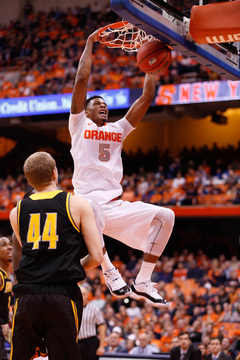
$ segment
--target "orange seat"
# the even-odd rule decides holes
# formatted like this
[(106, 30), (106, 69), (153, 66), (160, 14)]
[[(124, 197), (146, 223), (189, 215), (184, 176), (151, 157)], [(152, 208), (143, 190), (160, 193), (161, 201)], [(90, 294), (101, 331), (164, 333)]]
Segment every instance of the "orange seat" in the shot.
[(171, 299), (173, 298), (173, 290), (175, 286), (176, 285), (172, 282), (173, 283), (167, 283), (164, 287), (164, 289), (166, 293), (166, 298), (170, 300)]
[(162, 199), (164, 197), (160, 194), (154, 194), (150, 197), (150, 201), (149, 202), (153, 204), (158, 204)]
[(227, 334), (227, 337), (232, 338), (239, 332), (240, 334), (240, 323), (224, 322), (222, 322), (216, 325), (216, 326), (218, 329), (222, 327), (223, 327)]
[(227, 200), (226, 194), (215, 194), (213, 195), (212, 195), (211, 199), (211, 203), (214, 204), (224, 204), (228, 201)]

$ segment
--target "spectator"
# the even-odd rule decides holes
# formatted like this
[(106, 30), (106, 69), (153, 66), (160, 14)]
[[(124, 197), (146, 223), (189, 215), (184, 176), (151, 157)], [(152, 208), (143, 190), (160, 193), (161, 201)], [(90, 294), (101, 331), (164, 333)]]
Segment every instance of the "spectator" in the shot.
[(116, 315), (116, 317), (121, 320), (122, 320), (123, 326), (126, 326), (128, 322), (132, 321), (131, 320), (127, 313), (127, 310), (125, 306), (124, 305), (120, 305), (119, 307), (119, 311)]
[(207, 322), (205, 323), (203, 319), (203, 332), (205, 336), (209, 336), (211, 338), (216, 336), (217, 334), (215, 329), (214, 324), (213, 322)]
[(149, 344), (153, 346), (154, 347), (156, 352), (159, 352), (160, 350), (160, 340), (156, 338), (153, 328), (150, 324), (147, 324), (145, 328), (149, 339)]
[(140, 318), (141, 316), (141, 311), (138, 305), (138, 302), (137, 301), (132, 299), (130, 303), (130, 308), (129, 306), (126, 310), (127, 314), (131, 320), (133, 320), (137, 318)]
[(143, 356), (152, 354), (156, 353), (156, 349), (155, 346), (150, 345), (149, 342), (149, 338), (147, 334), (145, 333), (141, 333), (138, 338), (138, 341), (139, 345), (138, 345), (132, 349), (129, 353), (132, 355), (141, 355)]
[(154, 275), (154, 281), (158, 282), (163, 281), (165, 283), (170, 283), (172, 282), (173, 274), (173, 266), (171, 262), (170, 261), (166, 261), (163, 265), (162, 271)]
[(120, 343), (121, 339), (119, 333), (115, 332), (113, 332), (108, 336), (107, 341), (107, 345), (105, 346), (105, 350), (104, 354), (121, 353), (126, 353), (127, 351), (127, 349), (121, 346)]
[(136, 345), (136, 336), (134, 334), (130, 334), (130, 336), (129, 334), (126, 340), (126, 348), (129, 353)]
[(223, 351), (221, 349), (221, 343), (219, 338), (215, 337), (210, 340), (209, 348), (210, 350), (210, 354), (206, 356), (206, 360), (232, 360), (231, 356), (230, 356)]
[(172, 338), (171, 344), (171, 348), (173, 348), (179, 346), (179, 340), (178, 336), (176, 336)]
[(197, 345), (201, 352), (201, 360), (206, 360), (207, 350), (206, 346), (204, 344), (200, 343), (197, 344), (199, 345)]
[(209, 347), (211, 337), (208, 335), (203, 335), (202, 338), (202, 342), (204, 346), (208, 349)]
[(237, 322), (239, 320), (237, 312), (233, 312), (232, 305), (232, 304), (226, 302), (226, 303), (223, 304), (223, 311), (220, 317), (219, 321), (222, 322)]
[(162, 335), (160, 341), (160, 350), (163, 352), (168, 352), (170, 351), (173, 337), (176, 337), (177, 333), (178, 334), (177, 330), (174, 329), (174, 325), (170, 322), (165, 322), (165, 327), (162, 332)]
[[(218, 321), (219, 317), (214, 311), (214, 309), (213, 305), (209, 304), (206, 307), (206, 313), (203, 317), (203, 321), (208, 327), (212, 326), (210, 324), (216, 323)], [(212, 333), (212, 329), (210, 334), (211, 335)]]
[(115, 325), (115, 312), (112, 306), (106, 306), (104, 310), (104, 316), (107, 328), (107, 334), (111, 333), (112, 329)]
[(222, 346), (221, 350), (228, 355), (230, 355), (231, 356), (233, 360), (235, 360), (235, 353), (232, 349), (230, 339), (228, 337), (224, 337), (222, 340), (221, 344)]
[(201, 321), (200, 319), (196, 319), (193, 323), (190, 332), (190, 338), (193, 343), (200, 343), (201, 341), (202, 336), (201, 325)]
[(202, 278), (203, 276), (203, 271), (197, 264), (197, 263), (196, 259), (192, 259), (188, 264), (187, 277), (189, 279), (195, 279), (197, 280)]
[(187, 277), (187, 269), (184, 267), (184, 263), (182, 262), (178, 262), (177, 267), (178, 268), (174, 269), (173, 274), (173, 281), (176, 280), (185, 280)]
[(177, 189), (181, 188), (185, 185), (186, 181), (185, 177), (182, 176), (182, 172), (180, 171), (178, 171), (176, 177), (173, 179), (172, 186), (173, 189)]
[(106, 300), (104, 294), (103, 294), (101, 289), (101, 285), (98, 285), (95, 290), (94, 293), (94, 297), (92, 301), (92, 303), (96, 305), (100, 310), (104, 310), (104, 308), (106, 304)]
[(170, 354), (170, 360), (187, 360), (185, 359), (192, 360), (201, 360), (201, 352), (197, 347), (192, 344), (190, 339), (189, 334), (187, 331), (183, 331), (178, 335), (179, 339), (179, 346), (172, 348)]

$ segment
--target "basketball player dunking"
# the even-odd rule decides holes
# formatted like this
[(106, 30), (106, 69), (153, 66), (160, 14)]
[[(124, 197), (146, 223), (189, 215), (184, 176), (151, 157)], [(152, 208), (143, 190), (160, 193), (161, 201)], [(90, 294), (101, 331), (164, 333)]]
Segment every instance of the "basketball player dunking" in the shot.
[(105, 248), (102, 234), (101, 236), (104, 253), (102, 267), (106, 283), (113, 294), (123, 296), (129, 296), (138, 300), (143, 299), (155, 306), (167, 306), (167, 301), (158, 294), (157, 290), (151, 280), (151, 276), (158, 258), (162, 253), (170, 237), (174, 223), (174, 214), (172, 210), (138, 201), (133, 203), (115, 199), (122, 194), (121, 180), (123, 173), (121, 154), (124, 139), (137, 125), (144, 116), (155, 96), (155, 76), (146, 74), (142, 95), (134, 103), (123, 118), (113, 123), (108, 122), (108, 106), (102, 97), (94, 96), (86, 101), (88, 80), (91, 72), (93, 45), (97, 39), (97, 30), (88, 37), (84, 51), (79, 61), (72, 98), (71, 112), (69, 120), (69, 127), (72, 143), (71, 153), (74, 161), (73, 185), (75, 194), (80, 195), (89, 201), (94, 211), (99, 232), (116, 239), (131, 247), (144, 252), (143, 262), (140, 270), (130, 290), (118, 272), (111, 263)]

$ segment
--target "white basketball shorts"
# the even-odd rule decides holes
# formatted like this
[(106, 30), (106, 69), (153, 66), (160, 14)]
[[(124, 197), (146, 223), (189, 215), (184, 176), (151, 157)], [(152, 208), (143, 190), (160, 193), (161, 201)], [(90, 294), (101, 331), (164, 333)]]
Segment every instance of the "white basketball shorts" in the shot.
[(119, 200), (113, 200), (101, 206), (102, 214), (99, 214), (103, 228), (102, 229), (103, 234), (118, 240), (130, 247), (146, 252), (147, 242), (150, 225), (153, 219), (160, 210), (161, 209), (165, 209), (154, 205), (139, 201), (135, 202), (131, 202)]

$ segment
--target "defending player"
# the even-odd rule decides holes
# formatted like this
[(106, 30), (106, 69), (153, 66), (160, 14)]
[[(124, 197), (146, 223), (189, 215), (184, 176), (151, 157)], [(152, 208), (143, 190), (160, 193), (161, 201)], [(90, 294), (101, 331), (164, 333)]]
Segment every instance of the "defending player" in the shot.
[(0, 360), (8, 360), (7, 353), (5, 347), (5, 341), (1, 325), (9, 324), (9, 307), (11, 298), (12, 284), (9, 273), (12, 260), (12, 245), (9, 239), (5, 237), (1, 237), (0, 240)]
[[(29, 182), (37, 192), (17, 203), (17, 207), (12, 210), (10, 216), (11, 225), (21, 247), (22, 256), (18, 267), (19, 257), (17, 253), (20, 249), (13, 244), (14, 251), (12, 255), (17, 257), (14, 262), (16, 279), (19, 283), (12, 287), (17, 300), (14, 311), (12, 342), (10, 360), (22, 360), (31, 359), (38, 354), (44, 356), (47, 348), (49, 360), (72, 360), (81, 359), (77, 341), (82, 309), (82, 298), (78, 285), (85, 277), (85, 271), (99, 265), (102, 261), (102, 251), (92, 209), (86, 200), (74, 195), (57, 189), (58, 173), (55, 162), (51, 155), (45, 152), (37, 152), (28, 157), (24, 164), (24, 173)], [(82, 258), (82, 248), (84, 240), (88, 249), (88, 255)]]
[[(143, 299), (155, 306), (167, 305), (167, 301), (160, 296), (150, 279), (158, 258), (162, 253), (170, 237), (174, 223), (174, 214), (172, 210), (140, 202), (130, 203), (115, 199), (122, 194), (121, 180), (123, 173), (121, 154), (123, 142), (126, 137), (137, 125), (144, 116), (155, 96), (155, 76), (146, 75), (142, 95), (131, 107), (123, 118), (113, 123), (108, 122), (108, 110), (107, 105), (103, 98), (95, 96), (86, 101), (88, 80), (90, 75), (92, 60), (93, 44), (97, 39), (97, 30), (88, 39), (83, 53), (79, 61), (72, 98), (71, 112), (69, 120), (69, 127), (72, 143), (71, 153), (74, 161), (73, 185), (75, 193), (84, 197), (90, 201), (96, 217), (99, 230), (105, 234), (120, 241), (133, 248), (143, 251), (144, 255), (142, 266), (131, 288), (132, 292), (130, 296), (136, 299)], [(105, 252), (102, 267), (107, 285), (113, 294), (121, 296), (122, 289), (126, 296), (129, 292), (126, 287), (118, 289), (116, 285), (120, 284), (119, 277)]]

